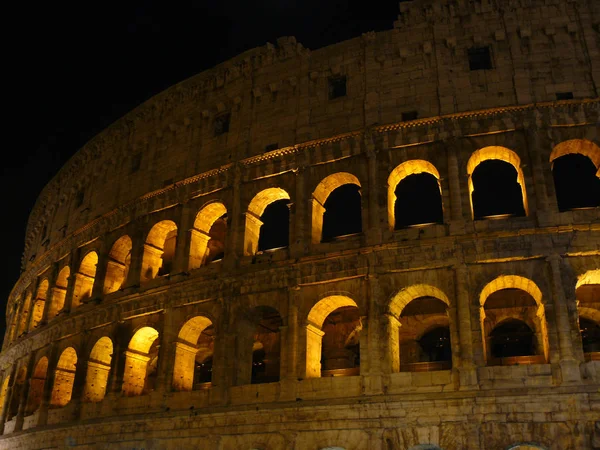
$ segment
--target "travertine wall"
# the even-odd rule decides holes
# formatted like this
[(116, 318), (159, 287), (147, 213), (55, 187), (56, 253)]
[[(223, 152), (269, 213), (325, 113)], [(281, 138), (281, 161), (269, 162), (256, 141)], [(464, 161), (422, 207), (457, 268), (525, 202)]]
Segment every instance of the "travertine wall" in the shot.
[[(600, 169), (600, 135), (598, 4), (592, 1), (429, 2), (403, 3), (394, 30), (364, 36), (312, 52), (289, 38), (247, 53), (173, 87), (136, 109), (85, 146), (46, 187), (31, 213), (21, 276), (8, 301), (6, 335), (0, 361), (1, 448), (272, 449), (407, 449), (423, 444), (453, 449), (503, 449), (526, 443), (549, 449), (600, 448), (600, 362), (583, 352), (578, 320), (581, 316), (600, 324), (600, 207), (558, 212), (551, 160), (562, 154), (583, 153)], [(540, 350), (536, 358), (516, 365), (490, 365), (484, 307), (487, 297), (504, 289), (520, 289), (532, 297), (536, 306), (521, 315), (536, 324)], [(401, 314), (407, 303), (429, 296), (444, 302), (452, 347), (451, 370), (404, 372), (400, 356)], [(471, 172), (486, 158), (510, 162), (518, 174), (526, 216), (473, 221)], [(321, 353), (325, 317), (341, 306), (357, 308), (359, 315), (360, 375), (321, 378)], [(430, 172), (440, 183), (444, 223), (394, 230), (394, 188), (405, 175)], [(324, 201), (335, 187), (348, 183), (361, 186), (362, 233), (325, 243), (319, 240)], [(267, 311), (283, 324), (261, 338), (270, 353), (278, 351), (279, 382), (249, 385), (251, 342)], [(290, 199), (289, 247), (256, 254), (263, 208), (277, 199)], [(203, 351), (213, 352), (212, 382), (194, 390), (191, 359), (199, 334), (214, 327)], [(204, 264), (210, 228), (226, 212), (223, 260)], [(493, 69), (469, 71), (468, 49), (490, 47)], [(329, 100), (329, 78), (346, 76), (347, 95)], [(214, 121), (229, 112), (229, 131), (215, 137)], [(583, 302), (575, 291), (584, 285), (593, 289)], [(495, 309), (494, 324), (515, 311)], [(417, 111), (418, 119), (402, 121), (402, 113)], [(557, 101), (556, 94), (568, 92), (575, 98)], [(171, 267), (168, 276), (159, 272), (161, 264)]]

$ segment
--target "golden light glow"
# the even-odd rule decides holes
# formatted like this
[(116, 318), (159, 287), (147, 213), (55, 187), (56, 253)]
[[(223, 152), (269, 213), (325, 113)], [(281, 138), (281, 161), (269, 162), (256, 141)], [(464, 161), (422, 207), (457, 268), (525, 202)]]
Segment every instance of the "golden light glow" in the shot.
[(530, 294), (539, 306), (542, 306), (542, 293), (538, 286), (531, 280), (524, 277), (513, 275), (502, 275), (487, 284), (480, 293), (480, 305), (484, 306), (485, 302), (490, 295), (497, 291), (505, 289), (520, 289)]
[(104, 293), (107, 294), (114, 292), (121, 288), (127, 277), (129, 270), (132, 246), (132, 241), (130, 237), (126, 235), (119, 238), (113, 245), (109, 253), (109, 257), (104, 285)]
[(23, 302), (20, 314), (20, 320), (18, 329), (17, 336), (21, 336), (27, 329), (27, 323), (29, 316), (29, 311), (31, 307), (32, 297), (31, 291), (25, 294), (25, 298)]
[(197, 316), (185, 322), (179, 333), (176, 348), (175, 361), (173, 371), (173, 389), (181, 391), (191, 391), (193, 387), (196, 357), (199, 350), (198, 345), (198, 341), (202, 332), (208, 327), (212, 325), (211, 320), (203, 316)]
[(558, 145), (554, 147), (550, 155), (549, 161), (552, 163), (555, 160), (560, 157), (569, 154), (580, 154), (588, 157), (593, 163), (597, 169), (597, 176), (600, 177), (600, 148), (594, 143), (588, 140), (580, 139), (574, 139), (559, 143)]
[(68, 279), (70, 275), (70, 270), (68, 266), (64, 266), (61, 270), (58, 275), (53, 292), (50, 306), (48, 312), (48, 319), (54, 318), (64, 307), (64, 301), (65, 301), (68, 284)]
[(595, 308), (583, 307), (578, 307), (578, 313), (580, 318), (583, 318), (591, 320), (597, 324), (600, 325), (600, 310), (594, 309)]
[(49, 284), (47, 279), (44, 279), (40, 284), (37, 291), (36, 298), (34, 303), (30, 326), (29, 328), (30, 330), (36, 328), (42, 320)]
[(142, 269), (141, 280), (145, 281), (153, 279), (157, 277), (160, 271), (164, 274), (169, 273), (173, 261), (176, 242), (177, 226), (173, 221), (165, 220), (154, 225), (148, 234), (144, 247), (144, 251), (142, 263)]
[(2, 383), (0, 390), (0, 415), (1, 417), (4, 413), (5, 403), (10, 379), (10, 375), (6, 375)]
[(74, 287), (72, 307), (78, 307), (83, 301), (91, 297), (93, 288), (98, 260), (98, 256), (96, 252), (92, 251), (85, 256), (81, 262), (79, 270), (76, 274), (76, 278)]
[(413, 285), (403, 289), (394, 295), (390, 301), (389, 308), (390, 313), (396, 318), (400, 317), (403, 310), (412, 300), (423, 297), (432, 297), (442, 301), (447, 305), (450, 306), (449, 300), (446, 294), (438, 288), (427, 284), (420, 284), (416, 285)]
[(352, 174), (345, 172), (339, 172), (330, 175), (323, 179), (316, 188), (312, 195), (312, 212), (311, 216), (312, 224), (311, 231), (312, 243), (320, 243), (322, 238), (323, 216), (325, 211), (325, 203), (330, 194), (339, 187), (348, 184), (353, 184), (362, 187), (357, 177)]
[(434, 165), (427, 161), (423, 160), (411, 160), (400, 164), (391, 172), (388, 178), (388, 220), (391, 231), (395, 226), (394, 207), (395, 209), (396, 196), (395, 191), (398, 184), (404, 179), (410, 175), (424, 173), (428, 173), (434, 176), (438, 181), (441, 194), (440, 175)]
[(150, 359), (149, 354), (150, 349), (159, 335), (158, 331), (151, 327), (143, 327), (136, 332), (130, 341), (126, 354), (125, 369), (123, 381), (123, 393), (128, 396), (134, 396), (143, 394), (147, 379)]
[(267, 206), (272, 203), (279, 200), (290, 200), (289, 194), (284, 190), (280, 188), (269, 188), (260, 192), (253, 198), (248, 207), (246, 217), (244, 247), (244, 255), (253, 255), (257, 253), (260, 233), (260, 229), (262, 225), (260, 218), (263, 214)]
[(45, 382), (46, 380), (48, 365), (48, 360), (46, 357), (42, 357), (35, 366), (30, 382), (29, 394), (26, 409), (27, 413), (33, 413), (38, 409), (42, 401)]
[(50, 404), (53, 406), (57, 406), (61, 407), (67, 405), (71, 399), (77, 361), (77, 356), (76, 351), (71, 347), (69, 347), (63, 351), (59, 359), (56, 369), (54, 383), (52, 391)]
[(113, 344), (110, 338), (104, 336), (99, 339), (94, 346), (91, 352), (87, 367), (86, 383), (84, 390), (84, 400), (90, 402), (98, 402), (103, 400), (106, 392), (109, 373), (111, 368), (112, 355), (113, 351)]
[(526, 193), (524, 176), (520, 164), (520, 158), (515, 152), (507, 148), (499, 146), (489, 146), (475, 151), (471, 156), (467, 164), (469, 195), (471, 206), (472, 216), (474, 217), (473, 203), (472, 196), (474, 189), (472, 178), (472, 175), (477, 166), (483, 162), (489, 160), (500, 160), (511, 164), (517, 172), (517, 181), (521, 188), (523, 204), (526, 216), (529, 214), (527, 197)]
[(308, 317), (308, 322), (320, 330), (327, 316), (337, 309), (343, 307), (352, 306), (357, 307), (356, 302), (347, 296), (337, 295), (333, 295), (324, 298), (314, 305), (310, 311)]
[(593, 269), (595, 270), (590, 270), (579, 276), (576, 285), (576, 289), (584, 285), (596, 284), (600, 284), (600, 269)]
[(209, 235), (211, 229), (216, 221), (227, 213), (226, 207), (222, 203), (216, 202), (207, 205), (199, 211), (196, 217), (191, 235), (191, 240), (189, 262), (189, 268), (193, 269), (201, 267), (205, 262), (208, 251), (208, 244), (211, 239)]

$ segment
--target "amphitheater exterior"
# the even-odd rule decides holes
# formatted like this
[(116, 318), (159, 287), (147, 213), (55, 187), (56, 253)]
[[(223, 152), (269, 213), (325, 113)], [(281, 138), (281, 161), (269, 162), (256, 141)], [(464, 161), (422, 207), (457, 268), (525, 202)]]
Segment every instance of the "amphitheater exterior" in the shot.
[(132, 111), (86, 144), (44, 188), (30, 214), (20, 277), (10, 295), (6, 311), (7, 329), (0, 359), (0, 448), (9, 449), (405, 450), (600, 449), (600, 2), (593, 0), (416, 0), (402, 4), (394, 27), (310, 52), (290, 36), (247, 52), (172, 87)]

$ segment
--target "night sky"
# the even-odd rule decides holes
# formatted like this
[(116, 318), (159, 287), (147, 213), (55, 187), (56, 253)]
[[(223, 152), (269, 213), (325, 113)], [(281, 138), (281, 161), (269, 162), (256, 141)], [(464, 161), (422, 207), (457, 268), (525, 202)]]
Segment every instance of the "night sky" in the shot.
[[(315, 49), (360, 35), (365, 32), (391, 29), (398, 14), (398, 1), (353, 2), (340, 0), (266, 1), (257, 2), (241, 1), (231, 2), (207, 0), (176, 2), (131, 1), (113, 5), (109, 2), (89, 2), (61, 4), (57, 2), (21, 2), (3, 15), (4, 47), (3, 69), (5, 95), (4, 112), (10, 117), (4, 128), (8, 135), (4, 142), (0, 181), (3, 193), (2, 232), (7, 249), (3, 256), (3, 275), (0, 279), (0, 304), (4, 310), (9, 293), (19, 276), (27, 218), (36, 198), (44, 186), (73, 154), (95, 135), (138, 105), (166, 88), (251, 48), (274, 42), (279, 36), (293, 36), (308, 49)], [(0, 320), (0, 333), (4, 336), (4, 320)]]

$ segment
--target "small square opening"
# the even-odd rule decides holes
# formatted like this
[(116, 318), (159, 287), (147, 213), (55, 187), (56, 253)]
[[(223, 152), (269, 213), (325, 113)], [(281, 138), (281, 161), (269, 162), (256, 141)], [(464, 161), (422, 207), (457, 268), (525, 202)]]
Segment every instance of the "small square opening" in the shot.
[(225, 113), (215, 117), (214, 122), (214, 136), (218, 136), (228, 132), (230, 123), (230, 113)]
[(481, 70), (487, 70), (492, 69), (492, 62), (491, 57), (490, 48), (486, 46), (487, 47), (478, 47), (472, 48), (468, 50), (469, 65), (470, 71)]
[(410, 111), (402, 112), (401, 117), (402, 121), (409, 121), (416, 120), (418, 117), (418, 112), (414, 110), (412, 111)]
[(337, 76), (335, 77), (330, 77), (328, 81), (329, 91), (329, 98), (330, 100), (345, 96), (347, 92), (346, 87), (346, 76)]
[(130, 173), (134, 173), (138, 171), (140, 169), (141, 165), (142, 154), (140, 153), (136, 153), (138, 154), (133, 155), (131, 162), (131, 169)]
[(276, 150), (279, 148), (278, 143), (272, 143), (265, 146), (265, 150), (263, 151), (267, 152), (271, 151)]
[(558, 93), (557, 91), (556, 95), (556, 99), (559, 100), (569, 100), (574, 98), (573, 93), (571, 92), (562, 92)]

